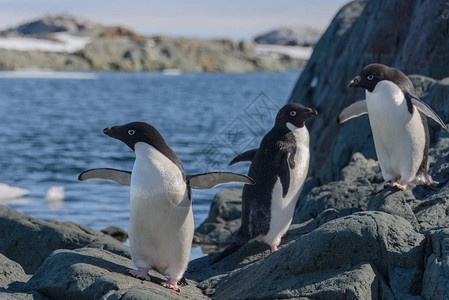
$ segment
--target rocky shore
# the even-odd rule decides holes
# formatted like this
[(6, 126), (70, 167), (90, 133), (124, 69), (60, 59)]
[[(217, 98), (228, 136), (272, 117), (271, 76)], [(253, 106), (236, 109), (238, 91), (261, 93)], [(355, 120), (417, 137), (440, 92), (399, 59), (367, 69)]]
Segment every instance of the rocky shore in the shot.
[[(224, 39), (210, 40), (179, 38), (165, 36), (145, 37), (123, 27), (105, 27), (81, 18), (77, 18), (66, 15), (49, 16), (5, 31), (0, 32), (0, 70), (12, 70), (26, 68), (40, 68), (62, 70), (134, 71), (161, 71), (167, 69), (174, 69), (191, 72), (243, 72), (266, 71), (283, 71), (303, 69), (309, 57), (299, 57), (284, 51), (259, 51), (255, 42), (249, 41), (238, 42)], [(26, 42), (33, 42), (38, 47), (43, 43), (53, 42), (59, 50), (65, 39), (69, 42), (83, 38), (87, 41), (80, 46), (75, 44), (73, 50), (61, 51), (50, 51), (51, 47), (29, 50), (23, 45), (22, 50), (18, 50), (13, 44), (20, 44)], [(61, 33), (65, 34), (61, 40)]]
[[(430, 190), (410, 183), (404, 192), (389, 188), (375, 196), (370, 193), (383, 181), (375, 155), (368, 121), (365, 116), (339, 127), (334, 124), (338, 111), (363, 95), (346, 88), (347, 81), (365, 65), (373, 60), (401, 68), (404, 72), (423, 74), (410, 76), (421, 98), (432, 106), (445, 121), (449, 121), (447, 51), (449, 40), (439, 37), (447, 35), (449, 9), (443, 0), (433, 1), (384, 0), (378, 1), (352, 1), (339, 12), (318, 44), (290, 99), (319, 109), (321, 115), (310, 125), (313, 164), (296, 209), (293, 222), (278, 251), (271, 254), (267, 245), (253, 241), (213, 266), (208, 266), (214, 254), (191, 261), (185, 274), (188, 283), (179, 294), (158, 285), (163, 278), (159, 273), (151, 271), (152, 282), (143, 282), (126, 275), (126, 269), (132, 267), (128, 247), (103, 233), (75, 224), (34, 219), (4, 206), (0, 207), (0, 299), (276, 299), (449, 299), (449, 135), (429, 120), (431, 143), (429, 154), (430, 174), (439, 184)], [(193, 242), (214, 252), (229, 243), (240, 224), (241, 196), (240, 189), (222, 190), (213, 201), (208, 218), (197, 229)]]
[[(341, 171), (342, 179), (312, 188), (301, 196), (294, 220), (278, 251), (270, 255), (269, 247), (257, 241), (248, 244), (215, 265), (209, 266), (213, 254), (191, 261), (186, 274), (187, 283), (179, 294), (158, 285), (165, 278), (156, 272), (150, 271), (152, 282), (143, 282), (127, 275), (126, 270), (133, 267), (128, 248), (108, 235), (74, 223), (39, 220), (0, 205), (0, 263), (3, 271), (0, 275), (0, 298), (9, 299), (186, 299), (273, 299), (277, 298), (292, 299), (447, 299), (449, 295), (449, 143), (449, 133), (444, 132), (438, 137), (436, 145), (431, 151), (431, 175), (441, 183), (432, 190), (412, 185), (404, 192), (388, 189), (375, 196), (369, 194), (381, 181), (378, 163), (358, 153), (354, 154), (349, 164)], [(239, 188), (219, 192), (211, 206), (209, 217), (196, 231), (194, 241), (204, 246), (225, 246), (239, 226), (241, 195)]]

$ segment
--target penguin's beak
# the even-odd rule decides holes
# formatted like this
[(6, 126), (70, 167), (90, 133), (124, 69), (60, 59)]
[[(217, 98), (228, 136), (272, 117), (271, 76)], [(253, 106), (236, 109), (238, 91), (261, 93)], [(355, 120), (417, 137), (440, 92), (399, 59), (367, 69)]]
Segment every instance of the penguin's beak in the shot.
[(103, 131), (104, 134), (108, 136), (111, 136), (112, 132), (112, 127), (108, 127), (107, 129), (106, 127)]
[(357, 76), (351, 80), (348, 85), (348, 88), (355, 87), (357, 87), (360, 81), (361, 81), (361, 77), (359, 76)]
[(318, 111), (314, 110), (313, 108), (309, 113), (309, 115), (310, 117), (318, 115)]

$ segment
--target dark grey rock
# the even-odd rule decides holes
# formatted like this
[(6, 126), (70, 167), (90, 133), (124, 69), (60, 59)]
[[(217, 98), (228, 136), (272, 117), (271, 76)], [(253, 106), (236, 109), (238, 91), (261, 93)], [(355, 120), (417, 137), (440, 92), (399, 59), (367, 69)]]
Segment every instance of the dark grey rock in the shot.
[(293, 220), (293, 223), (301, 223), (312, 218), (316, 218), (318, 214), (329, 208), (333, 208), (337, 210), (347, 209), (360, 210), (365, 210), (367, 207), (369, 196), (382, 180), (379, 167), (377, 162), (371, 159), (366, 159), (361, 153), (355, 153), (350, 163), (341, 172), (342, 180), (313, 188), (309, 193), (301, 194), (298, 202)]
[(422, 270), (416, 268), (410, 269), (398, 267), (391, 267), (388, 271), (389, 277), (389, 281), (391, 289), (395, 299), (413, 299), (417, 300), (422, 298), (420, 295), (422, 275)]
[[(339, 179), (340, 171), (349, 161), (353, 153), (360, 152), (367, 158), (375, 158), (375, 153), (369, 123), (366, 116), (351, 120), (341, 126), (333, 125), (339, 112), (345, 107), (357, 100), (364, 99), (364, 91), (360, 89), (348, 89), (347, 84), (365, 65), (375, 62), (399, 68), (406, 74), (420, 74), (438, 79), (449, 77), (449, 56), (445, 54), (449, 48), (449, 41), (446, 37), (449, 22), (446, 16), (449, 12), (446, 0), (438, 0), (429, 2), (402, 0), (360, 0), (351, 2), (340, 10), (317, 45), (306, 67), (298, 80), (290, 97), (290, 101), (317, 108), (321, 116), (311, 121), (308, 127), (311, 134), (311, 152), (310, 175), (318, 178), (322, 184)], [(445, 121), (449, 121), (447, 98), (449, 86), (446, 79), (426, 86), (433, 88), (428, 93), (418, 89), (420, 97), (437, 111)], [(441, 129), (433, 127), (433, 121), (429, 121), (432, 136)], [(427, 20), (423, 27), (423, 19)]]
[(112, 237), (121, 242), (126, 242), (127, 238), (128, 240), (128, 235), (127, 231), (119, 227), (114, 226), (110, 226), (106, 228), (105, 228), (99, 231), (101, 232)]
[(11, 300), (48, 300), (50, 299), (41, 294), (37, 292), (30, 292), (26, 293), (22, 292), (16, 292), (0, 288), (0, 299)]
[(424, 299), (449, 299), (449, 228), (443, 228), (445, 229), (434, 230), (430, 232), (431, 254), (427, 259), (422, 282), (422, 290), (421, 294)]
[(338, 267), (347, 264), (355, 264), (365, 261), (372, 261), (385, 276), (390, 266), (398, 266), (408, 268), (420, 267), (422, 263), (416, 257), (423, 257), (425, 241), (424, 235), (417, 233), (411, 225), (403, 218), (380, 212), (360, 212), (352, 215), (337, 219), (324, 224), (314, 231), (306, 235), (288, 247), (289, 251), (283, 253), (289, 253), (291, 258), (288, 263), (288, 267), (296, 273), (304, 273), (320, 269), (326, 269)]
[[(399, 217), (380, 212), (361, 212), (352, 215), (336, 219), (326, 223), (315, 230), (286, 245), (278, 251), (262, 258), (257, 259), (244, 256), (248, 254), (243, 251), (257, 243), (249, 244), (212, 267), (221, 270), (208, 279), (200, 283), (199, 287), (205, 290), (207, 294), (219, 299), (246, 298), (259, 299), (263, 298), (294, 297), (301, 295), (301, 278), (315, 278), (317, 284), (312, 291), (316, 293), (324, 292), (322, 299), (330, 299), (347, 291), (346, 287), (354, 285), (354, 279), (344, 280), (352, 277), (345, 274), (353, 266), (369, 263), (373, 266), (371, 272), (364, 272), (356, 276), (359, 285), (367, 287), (364, 283), (367, 278), (380, 284), (383, 277), (388, 279), (389, 271), (392, 267), (400, 267), (406, 269), (418, 269), (422, 268), (425, 244), (425, 236), (416, 232), (409, 222)], [(365, 295), (363, 289), (368, 293), (381, 294), (392, 294), (384, 283), (381, 290), (360, 288), (361, 295)], [(237, 256), (241, 256), (240, 261), (244, 257), (249, 263), (234, 265)], [(333, 291), (337, 294), (325, 294), (335, 287), (341, 286), (341, 290)], [(231, 272), (222, 272), (232, 264), (236, 269)], [(330, 285), (330, 281), (338, 283)], [(355, 297), (348, 299), (364, 299)], [(246, 283), (243, 287), (242, 282)]]
[(414, 208), (414, 212), (418, 221), (420, 226), (420, 230), (428, 230), (432, 228), (441, 227), (449, 227), (449, 185), (447, 185), (441, 189), (441, 191), (431, 196), (427, 199), (423, 201), (420, 201), (418, 205)]
[(36, 291), (53, 299), (154, 299), (183, 299), (187, 298), (200, 299), (207, 299), (191, 280), (188, 285), (183, 287), (181, 293), (176, 293), (159, 285), (165, 278), (157, 272), (149, 271), (152, 282), (138, 280), (127, 274), (127, 269), (134, 268), (131, 260), (104, 250), (92, 248), (83, 248), (75, 250), (58, 250), (53, 252), (38, 269), (24, 287), (25, 291)]
[(119, 254), (129, 257), (129, 248), (110, 237), (102, 233), (80, 225), (69, 222), (63, 223), (52, 221), (44, 221), (25, 215), (5, 206), (0, 205), (0, 253), (12, 260), (20, 264), (27, 274), (32, 274), (41, 264), (51, 252), (57, 249), (74, 249), (83, 247), (91, 244), (99, 248), (106, 248)]
[(212, 245), (221, 246), (228, 243), (232, 235), (240, 228), (241, 222), (241, 215), (242, 189), (224, 189), (217, 193), (211, 205), (207, 219), (195, 230), (193, 241), (193, 245)]
[[(210, 280), (202, 283), (198, 286), (204, 289), (205, 293), (215, 299), (378, 299), (380, 294), (379, 289), (380, 282), (378, 273), (374, 266), (370, 264), (361, 264), (354, 266), (345, 266), (338, 270), (328, 270), (311, 273), (292, 276), (290, 274), (277, 272), (277, 279), (276, 284), (270, 283), (263, 279), (262, 274), (253, 273), (251, 279), (240, 277), (241, 282), (249, 282), (239, 288), (235, 287), (227, 288), (223, 285), (219, 284), (220, 280), (227, 280), (220, 278), (213, 278)], [(250, 281), (255, 281), (259, 284), (257, 288), (246, 288), (245, 285), (254, 286)], [(231, 274), (230, 276), (233, 281), (236, 275)]]
[(259, 44), (275, 44), (280, 45), (299, 46), (303, 46), (307, 47), (314, 46), (318, 41), (322, 34), (322, 31), (318, 29), (309, 27), (282, 27), (284, 28), (275, 29), (259, 35), (254, 38), (254, 41)]
[(394, 215), (400, 216), (407, 220), (414, 226), (416, 230), (419, 230), (419, 224), (409, 203), (416, 199), (410, 186), (405, 191), (401, 191), (395, 188), (389, 188), (384, 190), (375, 196), (371, 196), (366, 210), (373, 211), (382, 211)]
[(21, 266), (17, 263), (0, 254), (0, 288), (6, 289), (11, 288), (10, 285), (14, 285), (16, 283), (23, 283), (27, 281), (31, 277), (26, 274)]

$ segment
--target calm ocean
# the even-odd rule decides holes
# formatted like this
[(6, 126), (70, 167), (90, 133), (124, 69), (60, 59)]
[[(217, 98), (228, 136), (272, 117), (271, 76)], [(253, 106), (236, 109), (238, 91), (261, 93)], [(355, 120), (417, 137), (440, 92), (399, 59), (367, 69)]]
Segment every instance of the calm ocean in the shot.
[[(300, 72), (278, 73), (184, 73), (177, 76), (168, 76), (161, 73), (100, 73), (86, 73), (96, 79), (0, 78), (0, 167), (1, 173), (0, 182), (30, 190), (30, 194), (19, 201), (4, 201), (8, 206), (37, 218), (76, 222), (99, 230), (111, 225), (127, 229), (129, 209), (129, 188), (111, 183), (98, 181), (80, 182), (76, 179), (80, 172), (90, 168), (107, 167), (131, 170), (134, 162), (134, 152), (121, 142), (106, 136), (101, 132), (103, 128), (135, 121), (144, 121), (156, 127), (181, 159), (188, 174), (217, 170), (227, 170), (247, 174), (248, 163), (227, 167), (227, 163), (235, 154), (246, 149), (257, 147), (264, 133), (272, 126), (277, 109), (285, 104)], [(193, 190), (193, 208), (196, 227), (206, 218), (212, 198), (222, 188), (239, 186), (222, 186), (211, 190)], [(55, 186), (64, 186), (65, 194), (63, 201), (50, 201), (46, 199), (48, 189)], [(198, 249), (192, 251), (192, 259), (201, 255)]]

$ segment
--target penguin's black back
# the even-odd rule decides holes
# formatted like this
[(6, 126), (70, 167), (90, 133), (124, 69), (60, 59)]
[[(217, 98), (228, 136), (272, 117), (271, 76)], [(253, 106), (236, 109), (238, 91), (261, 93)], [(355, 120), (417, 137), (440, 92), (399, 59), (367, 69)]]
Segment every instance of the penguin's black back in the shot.
[(255, 155), (248, 173), (248, 175), (256, 181), (256, 185), (245, 185), (242, 194), (242, 224), (235, 238), (235, 243), (242, 245), (261, 234), (264, 235), (268, 233), (271, 219), (271, 203), (272, 191), (277, 180), (282, 160), (290, 152), (292, 160), (296, 149), (296, 141), (293, 133), (285, 127), (281, 128), (275, 127), (266, 134), (262, 141), (258, 150)]

